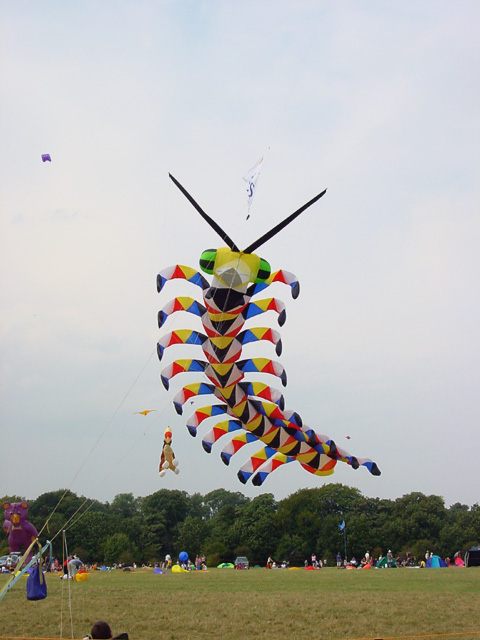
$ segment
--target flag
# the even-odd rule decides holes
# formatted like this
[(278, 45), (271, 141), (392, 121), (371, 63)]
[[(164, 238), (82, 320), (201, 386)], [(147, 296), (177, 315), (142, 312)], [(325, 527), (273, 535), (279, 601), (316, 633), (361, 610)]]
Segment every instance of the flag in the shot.
[(343, 531), (345, 528), (345, 521), (341, 521), (343, 522), (339, 525), (338, 524), (340, 531)]
[(255, 166), (251, 168), (247, 174), (243, 176), (243, 180), (247, 182), (247, 186), (246, 190), (247, 192), (248, 208), (249, 210), (253, 200), (256, 184), (261, 168), (264, 159), (263, 156)]

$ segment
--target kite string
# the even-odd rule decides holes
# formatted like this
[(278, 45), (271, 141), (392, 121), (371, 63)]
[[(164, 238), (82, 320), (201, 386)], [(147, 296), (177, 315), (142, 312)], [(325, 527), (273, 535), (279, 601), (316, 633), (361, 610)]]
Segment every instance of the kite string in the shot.
[[(93, 445), (70, 482), (69, 487), (67, 487), (49, 516), (38, 534), (38, 538), (47, 526), (50, 520), (65, 497), (73, 483), (79, 475), (111, 424), (130, 393), (143, 373), (155, 352), (155, 350), (150, 353), (150, 354), (140, 371), (130, 386), (110, 418), (107, 422), (98, 438)], [(57, 533), (54, 537), (59, 534)]]
[[(141, 434), (138, 437), (133, 443), (125, 452), (123, 456), (116, 461), (116, 462), (93, 489), (93, 491), (102, 485), (118, 466), (119, 467), (131, 452), (138, 444), (140, 440), (148, 434), (149, 429), (153, 427), (165, 411), (170, 402), (169, 398), (163, 409), (159, 412), (158, 419), (154, 421), (152, 426)], [(69, 529), (83, 518), (83, 517), (91, 508), (94, 504), (94, 500), (86, 498), (80, 506), (70, 518), (64, 526)], [(74, 521), (73, 519), (85, 503), (90, 501), (90, 505)]]
[[(270, 151), (271, 146), (275, 137), (279, 126), (284, 117), (294, 92), (297, 88), (300, 82), (300, 73), (294, 73), (292, 82), (291, 81), (290, 89), (284, 101), (282, 109), (275, 125), (274, 125), (266, 153)], [(314, 30), (303, 51), (303, 54), (300, 58), (300, 67), (304, 66), (306, 60), (313, 45), (314, 39), (318, 37), (318, 33)], [(328, 8), (325, 4), (322, 18)], [(264, 156), (265, 159), (266, 154)]]
[[(292, 97), (300, 82), (300, 74), (298, 73), (291, 74), (293, 78), (288, 92), (283, 102), (283, 106), (271, 132), (266, 148), (262, 156), (262, 170), (265, 165), (265, 161), (270, 152), (279, 127), (291, 103)], [(317, 36), (317, 32), (314, 32), (305, 46), (303, 55), (300, 58), (300, 66), (302, 66), (310, 52), (314, 40)], [(237, 223), (240, 216), (247, 206), (248, 214), (246, 220), (250, 217), (250, 210), (253, 205), (253, 198), (249, 205), (244, 205), (241, 210), (236, 216), (232, 225)], [(327, 11), (325, 6), (323, 14)]]
[[(70, 617), (71, 637), (72, 639), (74, 637), (73, 630), (73, 615), (71, 603), (71, 588), (68, 567), (68, 551), (66, 537), (64, 530), (62, 533), (62, 571), (63, 569), (62, 583), (66, 574), (67, 578), (68, 596), (68, 604)], [(60, 630), (60, 637), (63, 637), (63, 607), (64, 585), (62, 585), (61, 609), (60, 622), (61, 627)], [(66, 566), (67, 571), (65, 574), (65, 567)], [(65, 562), (67, 563), (65, 566)]]

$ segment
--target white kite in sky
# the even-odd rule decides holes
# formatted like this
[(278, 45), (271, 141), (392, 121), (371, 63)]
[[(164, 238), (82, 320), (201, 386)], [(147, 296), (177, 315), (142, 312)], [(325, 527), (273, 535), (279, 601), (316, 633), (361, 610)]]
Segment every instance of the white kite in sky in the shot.
[(247, 183), (247, 187), (248, 211), (252, 203), (255, 191), (256, 183), (260, 173), (261, 168), (264, 158), (262, 157), (248, 172), (243, 178)]

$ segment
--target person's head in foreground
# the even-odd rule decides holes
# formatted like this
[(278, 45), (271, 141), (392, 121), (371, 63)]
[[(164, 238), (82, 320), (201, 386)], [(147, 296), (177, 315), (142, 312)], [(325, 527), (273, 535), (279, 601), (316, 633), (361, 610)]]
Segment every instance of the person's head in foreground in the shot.
[(122, 633), (113, 637), (111, 629), (108, 623), (104, 621), (98, 621), (93, 624), (90, 634), (91, 635), (87, 635), (85, 640), (88, 639), (107, 640), (111, 639), (116, 640), (129, 640), (129, 636), (128, 633)]
[(91, 631), (91, 635), (92, 639), (111, 639), (113, 635), (110, 627), (108, 623), (104, 621), (96, 621), (92, 627)]

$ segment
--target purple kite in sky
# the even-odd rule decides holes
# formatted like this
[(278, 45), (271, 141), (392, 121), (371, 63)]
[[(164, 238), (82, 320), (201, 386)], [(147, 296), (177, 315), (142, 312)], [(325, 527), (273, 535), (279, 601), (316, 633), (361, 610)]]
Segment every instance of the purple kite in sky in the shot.
[(48, 161), (51, 162), (51, 158), (50, 154), (42, 154), (42, 161), (44, 162)]

